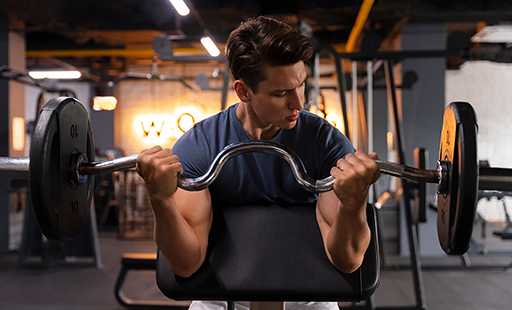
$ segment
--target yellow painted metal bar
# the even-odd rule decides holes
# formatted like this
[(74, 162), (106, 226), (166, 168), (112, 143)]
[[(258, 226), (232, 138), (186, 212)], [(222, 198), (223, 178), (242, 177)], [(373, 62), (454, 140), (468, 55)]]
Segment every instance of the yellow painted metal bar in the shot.
[[(26, 52), (26, 57), (32, 58), (41, 57), (101, 57), (105, 56), (118, 57), (153, 57), (156, 53), (151, 49), (90, 49), (88, 50), (51, 50), (29, 51)], [(207, 54), (206, 51), (192, 48), (175, 48), (172, 53), (179, 54), (187, 54), (191, 55)]]
[(353, 52), (357, 41), (358, 40), (364, 26), (366, 22), (373, 5), (374, 0), (364, 0), (359, 11), (355, 22), (348, 39), (345, 49), (346, 52)]

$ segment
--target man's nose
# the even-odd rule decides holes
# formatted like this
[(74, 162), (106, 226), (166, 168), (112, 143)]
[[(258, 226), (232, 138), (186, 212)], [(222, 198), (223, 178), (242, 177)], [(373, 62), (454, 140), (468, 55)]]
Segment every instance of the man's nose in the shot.
[(288, 100), (289, 100), (288, 107), (293, 110), (299, 110), (299, 111), (303, 109), (304, 94), (297, 89), (296, 89), (292, 91), (291, 90)]

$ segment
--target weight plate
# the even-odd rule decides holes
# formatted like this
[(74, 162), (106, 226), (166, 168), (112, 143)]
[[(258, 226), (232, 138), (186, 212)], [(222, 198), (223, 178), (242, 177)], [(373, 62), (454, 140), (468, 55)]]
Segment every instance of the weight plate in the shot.
[(478, 129), (475, 112), (470, 104), (465, 102), (453, 102), (445, 110), (440, 142), (439, 159), (448, 163), (447, 179), (445, 192), (441, 192), (438, 186), (438, 206), (437, 227), (439, 241), (443, 250), (450, 255), (462, 255), (468, 250), (472, 234), (474, 217), (475, 217), (478, 186), (477, 132)]
[(82, 184), (74, 184), (71, 180), (71, 160), (74, 155), (80, 153), (85, 154), (90, 161), (94, 161), (94, 143), (92, 131), (87, 112), (80, 102), (72, 98), (60, 97), (49, 100), (41, 111), (32, 138), (30, 154), (30, 193), (35, 214), (41, 230), (48, 239), (71, 240), (84, 228), (88, 221), (93, 189), (94, 178), (90, 177)]

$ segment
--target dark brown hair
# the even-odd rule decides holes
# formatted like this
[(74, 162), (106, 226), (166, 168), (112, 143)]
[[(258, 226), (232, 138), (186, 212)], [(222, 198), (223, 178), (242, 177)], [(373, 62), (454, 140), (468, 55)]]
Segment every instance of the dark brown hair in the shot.
[(257, 92), (258, 84), (266, 78), (264, 70), (266, 66), (273, 66), (292, 65), (300, 61), (305, 61), (311, 58), (314, 53), (314, 49), (309, 39), (295, 28), (285, 23), (272, 18), (260, 16), (256, 18), (251, 18), (232, 31), (228, 38), (226, 46), (226, 55), (231, 75), (236, 80), (241, 79), (251, 88), (253, 92)]

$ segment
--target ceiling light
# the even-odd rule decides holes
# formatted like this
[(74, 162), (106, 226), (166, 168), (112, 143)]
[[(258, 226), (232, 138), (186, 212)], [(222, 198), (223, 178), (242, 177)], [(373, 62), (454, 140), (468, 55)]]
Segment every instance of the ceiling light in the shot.
[(201, 37), (201, 42), (205, 48), (212, 57), (216, 57), (220, 55), (220, 51), (219, 50), (213, 41), (210, 37), (203, 37), (202, 39)]
[(190, 12), (190, 10), (183, 0), (169, 0), (180, 16), (187, 16)]
[(29, 74), (33, 79), (46, 79), (44, 78), (53, 79), (77, 79), (81, 77), (81, 73), (78, 71), (30, 71)]
[(98, 111), (104, 110), (107, 111), (111, 111), (115, 109), (117, 104), (117, 100), (116, 97), (112, 96), (95, 96), (93, 99), (93, 110)]

